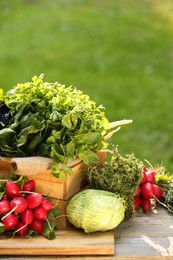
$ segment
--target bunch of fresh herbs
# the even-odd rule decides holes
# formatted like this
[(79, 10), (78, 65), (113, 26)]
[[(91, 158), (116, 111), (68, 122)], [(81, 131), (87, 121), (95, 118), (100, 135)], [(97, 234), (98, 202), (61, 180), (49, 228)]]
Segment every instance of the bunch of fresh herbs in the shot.
[(136, 158), (134, 154), (129, 154), (124, 157), (119, 153), (117, 149), (111, 150), (111, 157), (107, 161), (102, 164), (92, 166), (87, 169), (86, 173), (88, 177), (91, 188), (105, 190), (112, 192), (119, 195), (121, 197), (126, 201), (126, 210), (125, 214), (127, 218), (131, 217), (134, 212), (134, 205), (133, 207), (134, 199), (134, 195), (140, 182), (142, 178), (142, 169), (141, 171), (142, 162)]
[[(77, 157), (84, 161), (84, 163), (89, 164), (97, 163), (99, 159), (97, 155), (97, 151), (106, 147), (107, 144), (104, 138), (108, 129), (108, 121), (105, 115), (104, 106), (97, 106), (95, 102), (91, 100), (89, 96), (72, 86), (67, 87), (56, 82), (52, 83), (43, 82), (44, 75), (40, 75), (39, 77), (35, 76), (32, 78), (32, 82), (21, 83), (14, 87), (3, 96), (1, 91), (0, 104), (0, 155), (8, 157), (19, 157), (39, 155), (39, 156), (52, 157), (55, 163), (61, 163), (65, 172), (72, 173), (66, 163), (73, 160)], [(60, 174), (60, 172), (56, 167), (56, 173), (54, 168), (54, 174)]]

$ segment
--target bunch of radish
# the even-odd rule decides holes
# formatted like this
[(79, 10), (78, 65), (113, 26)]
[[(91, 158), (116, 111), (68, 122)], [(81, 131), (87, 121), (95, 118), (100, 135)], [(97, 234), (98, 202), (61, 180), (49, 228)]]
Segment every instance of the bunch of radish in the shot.
[(142, 179), (139, 186), (138, 187), (134, 196), (134, 209), (137, 211), (140, 207), (142, 208), (144, 212), (148, 214), (151, 208), (151, 200), (159, 201), (159, 199), (164, 197), (163, 191), (162, 190), (155, 182), (156, 171), (154, 170), (149, 170), (144, 166), (142, 166)]
[[(16, 234), (22, 237), (29, 233), (34, 232), (40, 235), (44, 235), (45, 227), (52, 231), (54, 227), (52, 228), (48, 220), (48, 215), (53, 208), (53, 203), (49, 200), (44, 198), (40, 193), (35, 191), (36, 189), (36, 184), (34, 180), (27, 180), (21, 188), (16, 182), (10, 180), (6, 180), (4, 186), (4, 191), (1, 197), (0, 202), (0, 226), (1, 228), (0, 233), (7, 232), (5, 233), (12, 232), (13, 236)], [(55, 235), (49, 237), (49, 239), (53, 239)]]

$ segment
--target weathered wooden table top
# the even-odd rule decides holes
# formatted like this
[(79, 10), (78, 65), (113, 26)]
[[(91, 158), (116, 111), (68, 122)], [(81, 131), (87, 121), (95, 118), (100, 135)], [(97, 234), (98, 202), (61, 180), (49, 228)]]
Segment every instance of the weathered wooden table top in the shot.
[(168, 259), (173, 259), (173, 215), (168, 213), (166, 209), (162, 207), (158, 207), (157, 214), (151, 213), (147, 215), (143, 214), (137, 216), (127, 221), (122, 222), (115, 230), (115, 252), (114, 256), (4, 256), (0, 255), (0, 259), (17, 260), (53, 260), (57, 259), (66, 260), (75, 260), (73, 259), (82, 260), (92, 260), (96, 259), (103, 260), (103, 259), (110, 260), (123, 260), (127, 259), (138, 260), (143, 259), (147, 260)]
[(171, 257), (173, 260), (173, 214), (168, 213), (166, 209), (162, 207), (158, 207), (157, 214), (151, 213), (147, 215), (145, 214), (138, 215), (138, 216), (120, 224), (115, 231), (115, 256), (137, 256), (137, 259), (141, 259), (138, 257), (142, 257), (146, 259), (153, 258), (154, 256), (160, 259), (160, 256), (165, 257)]

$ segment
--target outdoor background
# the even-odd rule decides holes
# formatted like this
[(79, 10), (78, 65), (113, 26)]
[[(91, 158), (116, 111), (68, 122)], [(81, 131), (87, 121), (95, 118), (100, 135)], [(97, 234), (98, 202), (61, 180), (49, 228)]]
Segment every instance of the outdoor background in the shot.
[(169, 171), (173, 171), (173, 60), (173, 1), (149, 0), (51, 0), (0, 0), (0, 86), (5, 92), (18, 83), (29, 81), (35, 75), (45, 74), (45, 81), (52, 82), (56, 81), (67, 86), (73, 85), (80, 89), (99, 105), (102, 104), (106, 109), (106, 114), (110, 122), (125, 119), (132, 119), (134, 123), (123, 127), (110, 141), (119, 146), (119, 152), (125, 155), (134, 152), (136, 156), (142, 160), (146, 159), (153, 164), (164, 164)]

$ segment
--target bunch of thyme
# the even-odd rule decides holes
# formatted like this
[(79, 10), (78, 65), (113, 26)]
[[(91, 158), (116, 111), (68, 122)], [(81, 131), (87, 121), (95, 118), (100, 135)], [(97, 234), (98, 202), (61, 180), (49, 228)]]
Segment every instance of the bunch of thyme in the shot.
[(120, 154), (119, 154), (117, 148), (112, 151), (111, 158), (102, 164), (89, 167), (86, 173), (88, 177), (89, 183), (91, 188), (105, 190), (118, 194), (126, 201), (126, 209), (125, 218), (127, 219), (132, 216), (134, 212), (134, 208), (133, 204), (134, 200), (134, 195), (136, 190), (139, 185), (142, 178), (142, 170), (141, 172), (142, 162), (138, 159), (137, 159), (133, 153), (129, 154), (124, 157)]

